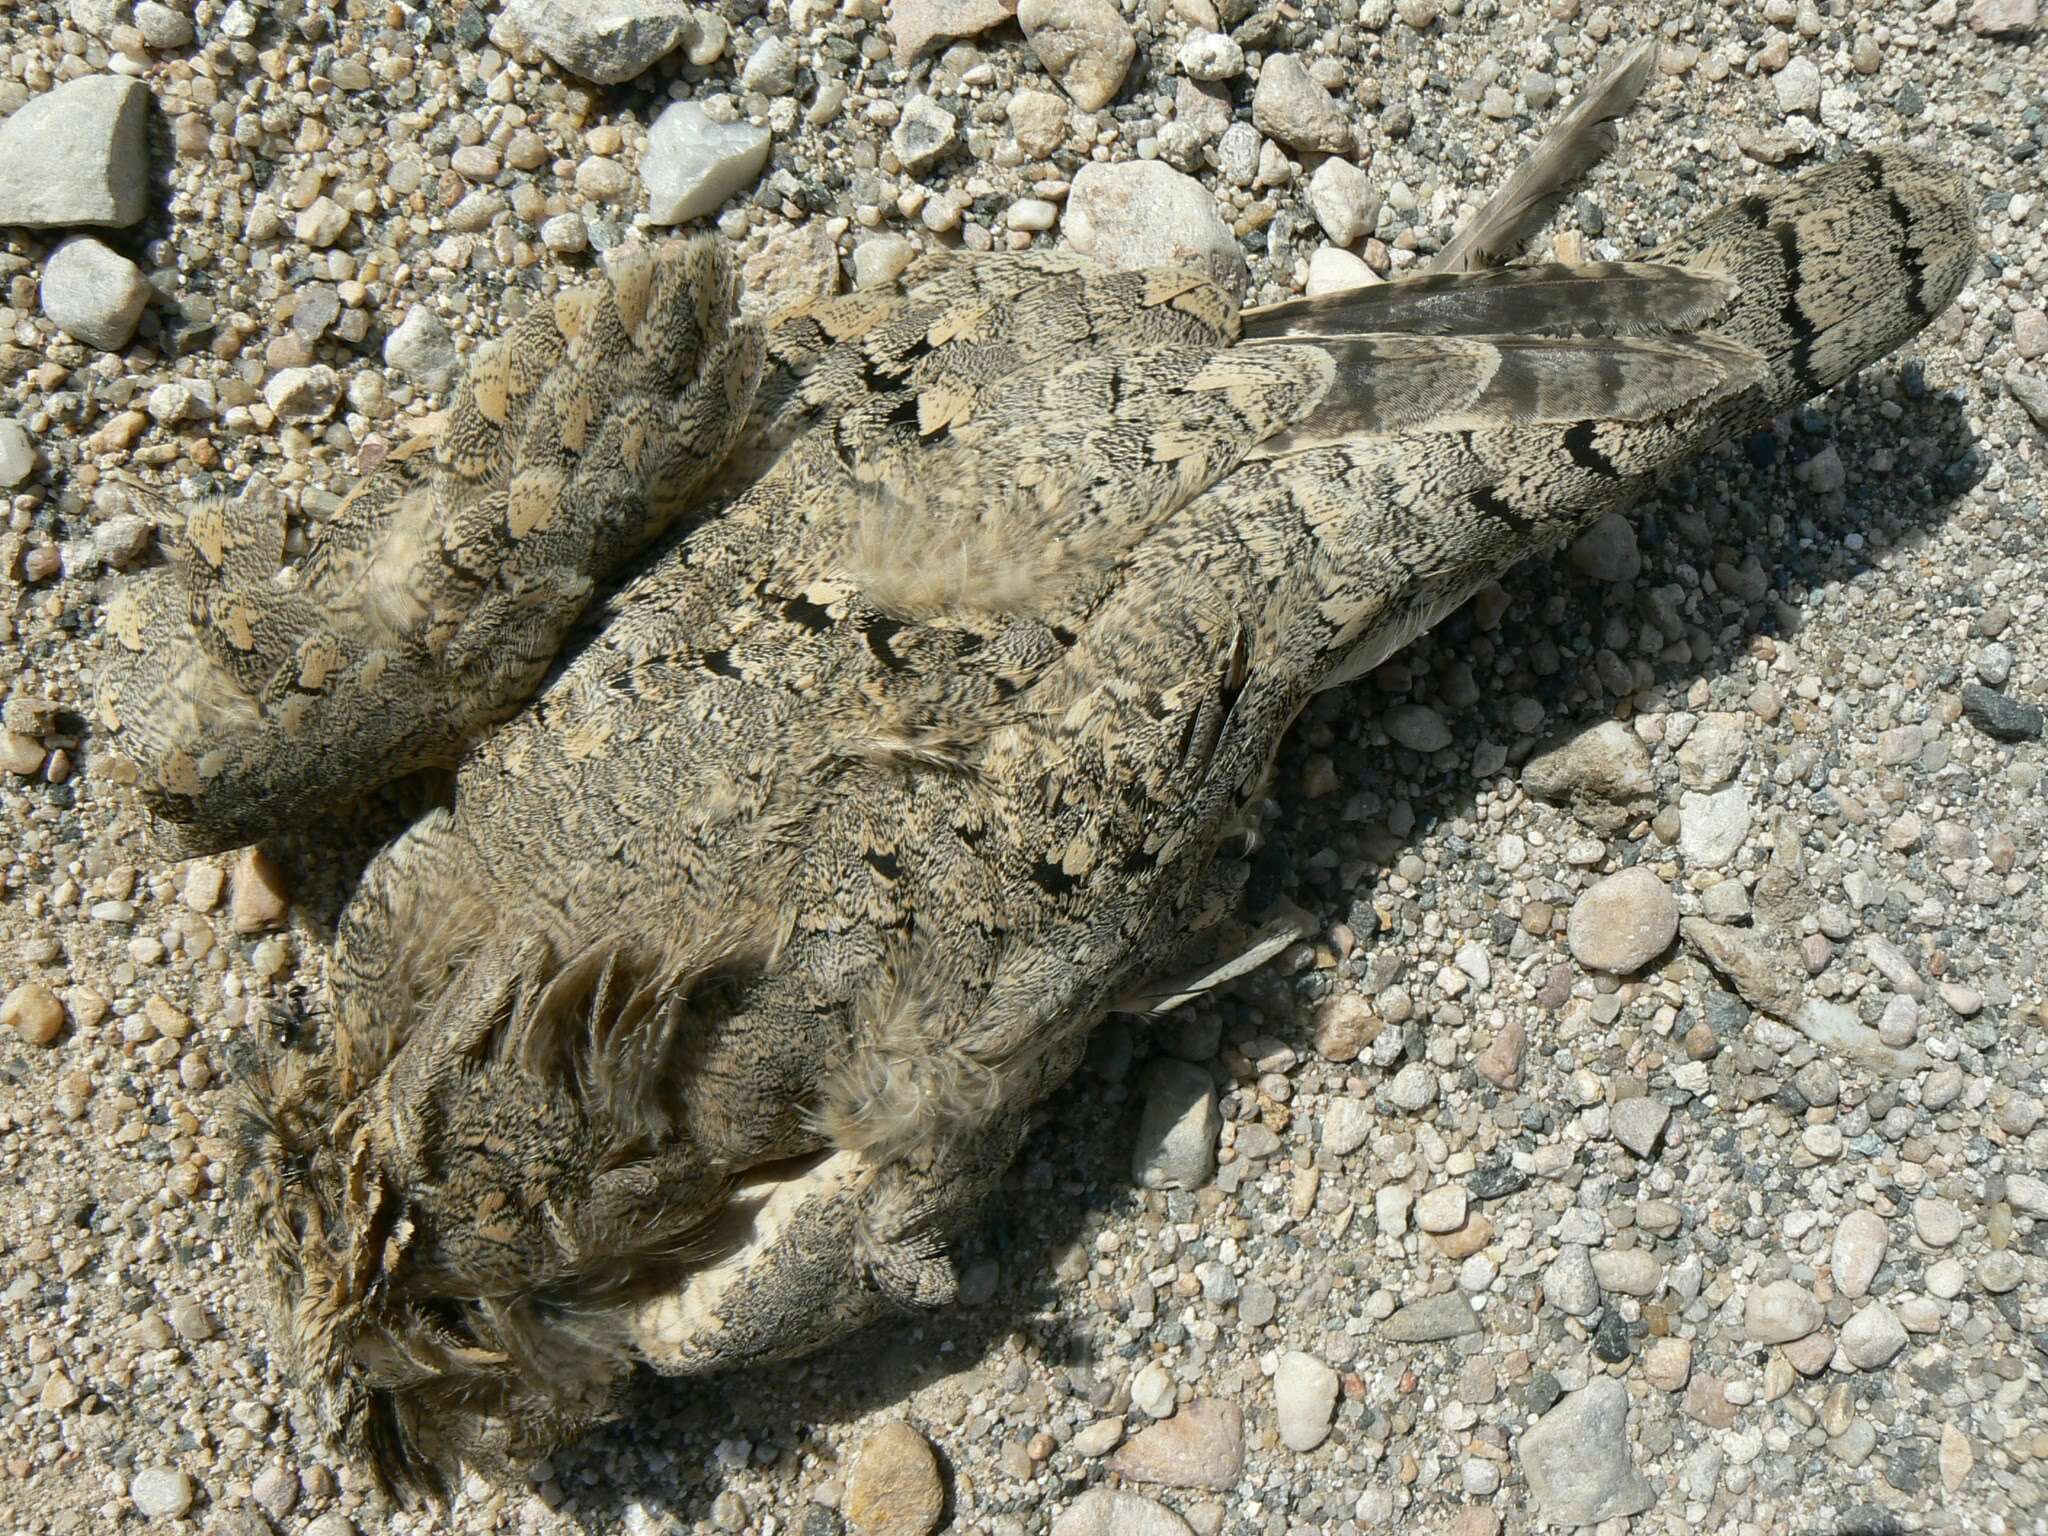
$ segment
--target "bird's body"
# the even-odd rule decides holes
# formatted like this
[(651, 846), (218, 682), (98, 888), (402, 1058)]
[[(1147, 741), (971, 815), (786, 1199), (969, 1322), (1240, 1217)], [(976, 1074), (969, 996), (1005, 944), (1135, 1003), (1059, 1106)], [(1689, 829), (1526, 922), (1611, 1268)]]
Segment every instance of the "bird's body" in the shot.
[[(351, 596), (246, 644), (177, 636), (246, 604), (207, 550), (138, 590), (105, 698), (159, 809), (218, 843), (361, 781), (360, 750), (319, 782), (254, 771), (293, 709), (295, 741), (422, 700), (439, 725), (415, 757), (384, 745), (377, 776), (453, 760), (455, 793), (373, 862), (342, 924), (332, 968), (334, 1039), (266, 1080), (250, 1145), (246, 1227), (271, 1283), (284, 1354), (344, 1439), (403, 1481), (454, 1458), (498, 1462), (543, 1450), (593, 1416), (634, 1361), (685, 1373), (805, 1351), (892, 1305), (947, 1298), (945, 1240), (977, 1207), (1104, 1009), (1235, 904), (1216, 863), (1305, 702), (1381, 661), (1494, 578), (1623, 504), (1665, 470), (1899, 346), (1957, 294), (1975, 259), (1962, 191), (1928, 159), (1892, 150), (1853, 159), (1716, 214), (1642, 263), (1427, 277), (1240, 315), (1226, 290), (1184, 271), (1112, 272), (1069, 256), (928, 257), (890, 287), (801, 306), (754, 333), (723, 318), (724, 269), (707, 247), (627, 263), (580, 305), (531, 316), (464, 388), (439, 447), (338, 520), (351, 541), (292, 592)], [(589, 591), (664, 526), (667, 540), (624, 586), (585, 613), (584, 640), (519, 708)], [(610, 480), (561, 461), (562, 421), (598, 440), (625, 414)], [(421, 549), (455, 569), (479, 549), (498, 565), (420, 595)], [(241, 744), (208, 756), (223, 718)]]

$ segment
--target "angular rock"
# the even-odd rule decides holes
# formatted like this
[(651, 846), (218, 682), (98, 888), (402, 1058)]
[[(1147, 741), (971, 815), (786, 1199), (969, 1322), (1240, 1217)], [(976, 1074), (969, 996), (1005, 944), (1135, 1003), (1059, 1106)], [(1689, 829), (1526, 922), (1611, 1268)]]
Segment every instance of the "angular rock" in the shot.
[(1918, 1049), (1902, 1049), (1886, 1045), (1876, 1031), (1861, 1023), (1853, 1009), (1818, 998), (1809, 998), (1787, 1022), (1813, 1042), (1839, 1054), (1864, 1069), (1883, 1076), (1899, 1078), (1911, 1076), (1927, 1069), (1931, 1063), (1927, 1055)]
[(1568, 918), (1567, 938), (1573, 957), (1586, 967), (1622, 976), (1639, 971), (1667, 949), (1679, 930), (1677, 906), (1668, 888), (1651, 870), (1638, 866), (1603, 879), (1577, 899)]
[(2007, 39), (2023, 37), (2037, 26), (2039, 17), (2038, 0), (1973, 0), (1968, 15), (1968, 24), (1972, 31), (1985, 36)]
[(842, 1511), (849, 1529), (864, 1536), (925, 1536), (937, 1526), (944, 1507), (944, 1489), (936, 1454), (924, 1435), (899, 1420), (882, 1426), (863, 1445), (846, 1480)]
[(1602, 835), (1611, 835), (1652, 806), (1655, 788), (1647, 745), (1619, 721), (1607, 721), (1574, 736), (1551, 743), (1525, 765), (1521, 775), (1523, 787), (1541, 801), (1568, 806), (1579, 820)]
[(1188, 1402), (1171, 1418), (1148, 1427), (1119, 1448), (1106, 1465), (1123, 1478), (1171, 1487), (1207, 1489), (1220, 1492), (1234, 1489), (1243, 1475), (1245, 1453), (1242, 1409), (1235, 1404), (1200, 1398)]
[(0, 419), (0, 489), (11, 489), (23, 483), (34, 471), (36, 463), (35, 445), (26, 430), (17, 420)]
[(1321, 245), (1310, 256), (1305, 291), (1309, 298), (1371, 285), (1382, 281), (1363, 260), (1333, 245)]
[(1602, 1297), (1601, 1288), (1592, 1263), (1589, 1249), (1582, 1243), (1567, 1242), (1561, 1245), (1558, 1254), (1545, 1269), (1541, 1282), (1544, 1301), (1569, 1316), (1583, 1318), (1591, 1316), (1599, 1310)]
[(1355, 132), (1349, 119), (1332, 96), (1311, 77), (1298, 55), (1281, 53), (1267, 56), (1253, 98), (1253, 123), (1260, 131), (1296, 151), (1347, 153), (1356, 145)]
[(1733, 784), (1713, 793), (1685, 792), (1681, 797), (1680, 851), (1691, 865), (1705, 869), (1719, 868), (1733, 858), (1745, 842), (1754, 824), (1750, 790), (1742, 784)]
[(341, 396), (342, 386), (336, 371), (323, 363), (318, 365), (282, 369), (267, 382), (264, 388), (265, 402), (280, 419), (288, 421), (322, 420), (332, 413)]
[(917, 94), (903, 106), (901, 115), (890, 136), (891, 146), (907, 174), (920, 175), (952, 153), (959, 143), (958, 122), (954, 115), (940, 106), (927, 95)]
[(1018, 8), (1014, 0), (895, 0), (889, 10), (889, 22), (894, 41), (893, 60), (900, 67), (905, 67), (934, 42), (976, 36), (1013, 18)]
[(1334, 157), (1325, 160), (1310, 177), (1309, 206), (1327, 237), (1338, 246), (1352, 246), (1374, 230), (1381, 202), (1368, 174), (1349, 159)]
[(1482, 1326), (1466, 1297), (1454, 1290), (1398, 1309), (1379, 1328), (1380, 1335), (1395, 1342), (1410, 1343), (1430, 1342), (1483, 1331)]
[(1219, 216), (1213, 196), (1196, 181), (1160, 162), (1139, 160), (1110, 164), (1090, 161), (1075, 174), (1061, 226), (1064, 244), (1122, 269), (1181, 264), (1200, 271), (1234, 293), (1242, 294), (1247, 275), (1243, 253), (1232, 230)]
[(652, 125), (640, 172), (648, 192), (650, 221), (662, 225), (680, 224), (716, 211), (726, 200), (758, 179), (769, 158), (771, 135), (767, 129), (742, 122), (717, 123), (696, 102), (684, 101), (671, 104)]
[(1152, 1068), (1150, 1085), (1132, 1158), (1133, 1179), (1141, 1188), (1198, 1190), (1214, 1176), (1221, 1119), (1214, 1085), (1207, 1071), (1185, 1062), (1160, 1061)]
[(1567, 1525), (1583, 1526), (1648, 1510), (1655, 1502), (1655, 1490), (1633, 1465), (1627, 1434), (1628, 1390), (1614, 1377), (1597, 1376), (1578, 1392), (1569, 1393), (1519, 1438), (1516, 1447), (1535, 1507), (1546, 1519)]
[(1772, 1017), (1787, 1022), (1797, 1011), (1805, 991), (1797, 960), (1777, 930), (1761, 926), (1745, 929), (1717, 924), (1689, 916), (1680, 923), (1680, 931), (1716, 972), (1725, 978), (1745, 1001)]
[(675, 48), (690, 44), (699, 33), (700, 19), (696, 8), (669, 0), (508, 0), (502, 16), (567, 73), (600, 84), (620, 83), (640, 75)]
[(1639, 1157), (1647, 1158), (1652, 1155), (1671, 1116), (1671, 1109), (1661, 1102), (1644, 1096), (1621, 1099), (1611, 1107), (1610, 1124), (1615, 1138)]
[(436, 393), (446, 389), (454, 381), (459, 365), (456, 348), (446, 326), (425, 305), (414, 305), (386, 339), (382, 353), (384, 362), (420, 388)]
[(1117, 6), (1106, 0), (1020, 0), (1016, 17), (1033, 52), (1060, 87), (1084, 111), (1094, 111), (1107, 105), (1117, 95), (1136, 50), (1136, 43)]
[(46, 262), (40, 290), (44, 311), (51, 321), (73, 338), (104, 351), (116, 351), (130, 340), (152, 292), (135, 264), (90, 236), (74, 236), (59, 245)]
[(125, 227), (138, 223), (146, 213), (148, 176), (146, 122), (152, 96), (139, 80), (115, 75), (89, 75), (68, 82), (28, 101), (0, 123), (0, 225), (40, 228), (88, 226)]
[(1191, 1528), (1176, 1514), (1155, 1501), (1124, 1489), (1090, 1488), (1052, 1520), (1051, 1536), (1192, 1536)]
[(1324, 1113), (1321, 1137), (1321, 1151), (1336, 1157), (1347, 1156), (1365, 1144), (1372, 1134), (1375, 1118), (1369, 1102), (1349, 1098), (1337, 1098), (1330, 1102)]
[(2048, 717), (2039, 706), (2026, 703), (1976, 683), (1964, 684), (1961, 700), (1965, 717), (1980, 731), (2001, 743), (2040, 740), (2048, 728)]

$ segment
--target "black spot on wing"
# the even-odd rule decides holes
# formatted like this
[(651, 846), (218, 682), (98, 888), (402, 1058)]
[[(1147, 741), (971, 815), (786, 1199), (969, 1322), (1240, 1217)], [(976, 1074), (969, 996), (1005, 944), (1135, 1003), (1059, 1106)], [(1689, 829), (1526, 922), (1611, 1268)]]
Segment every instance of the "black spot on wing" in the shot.
[(1599, 446), (1597, 440), (1597, 422), (1583, 421), (1569, 428), (1564, 435), (1563, 443), (1573, 463), (1583, 470), (1608, 478), (1621, 478), (1618, 466)]
[(862, 629), (870, 652), (890, 670), (900, 670), (905, 662), (891, 647), (891, 641), (906, 627), (903, 623), (877, 614), (868, 620)]
[(1866, 154), (1863, 158), (1870, 172), (1874, 186), (1884, 194), (1888, 208), (1898, 227), (1897, 250), (1898, 258), (1907, 280), (1905, 297), (1908, 309), (1917, 320), (1924, 321), (1932, 317), (1925, 295), (1928, 276), (1924, 256), (1912, 239), (1915, 221), (1910, 211), (1886, 178), (1884, 162), (1880, 155)]
[(1067, 873), (1060, 864), (1045, 860), (1037, 860), (1029, 872), (1032, 881), (1052, 896), (1061, 897), (1071, 892), (1077, 883), (1075, 877)]
[(1482, 487), (1469, 493), (1466, 501), (1482, 516), (1501, 523), (1520, 535), (1530, 535), (1536, 530), (1534, 521), (1500, 496), (1490, 487)]
[(884, 879), (893, 882), (900, 878), (902, 871), (900, 858), (894, 851), (870, 849), (863, 849), (863, 860)]

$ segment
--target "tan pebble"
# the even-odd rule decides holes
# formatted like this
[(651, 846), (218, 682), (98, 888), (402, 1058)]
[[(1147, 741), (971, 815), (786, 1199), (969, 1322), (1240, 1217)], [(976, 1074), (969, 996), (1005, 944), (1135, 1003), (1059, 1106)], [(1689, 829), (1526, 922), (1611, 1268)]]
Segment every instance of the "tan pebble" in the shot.
[(46, 1046), (54, 1041), (64, 1025), (64, 1009), (56, 995), (41, 982), (29, 981), (15, 987), (0, 1004), (0, 1026), (11, 1028), (22, 1042), (29, 1045)]
[(211, 912), (219, 905), (225, 885), (225, 872), (218, 864), (210, 861), (193, 863), (186, 872), (181, 892), (182, 899), (187, 907), (196, 912)]
[(31, 776), (41, 769), (46, 755), (43, 745), (33, 737), (10, 730), (0, 730), (0, 769), (24, 777)]
[(850, 1527), (864, 1536), (925, 1536), (936, 1527), (943, 1509), (943, 1489), (936, 1454), (924, 1437), (909, 1425), (899, 1421), (883, 1426), (864, 1443), (847, 1481), (843, 1512)]
[(111, 1008), (106, 998), (92, 986), (80, 985), (69, 989), (65, 995), (66, 1007), (76, 1027), (86, 1030), (95, 1029), (107, 1016)]
[(278, 926), (282, 921), (290, 903), (284, 875), (275, 862), (259, 849), (251, 848), (237, 862), (233, 879), (231, 922), (236, 933), (251, 933)]
[(193, 1027), (190, 1017), (160, 996), (152, 995), (145, 1003), (145, 1015), (158, 1034), (172, 1040), (181, 1040), (189, 1036)]

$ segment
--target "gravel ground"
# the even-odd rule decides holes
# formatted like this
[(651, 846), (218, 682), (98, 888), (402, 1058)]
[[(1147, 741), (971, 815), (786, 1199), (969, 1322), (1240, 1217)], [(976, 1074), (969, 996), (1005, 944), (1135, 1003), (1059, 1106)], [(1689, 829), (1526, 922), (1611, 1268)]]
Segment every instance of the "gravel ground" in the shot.
[[(2042, 175), (2048, 59), (2033, 0), (1502, 6), (1491, 0), (1356, 0), (1248, 11), (1250, 0), (1025, 0), (932, 0), (738, 3), (690, 18), (655, 0), (607, 34), (595, 5), (430, 6), (19, 0), (0, 13), (0, 634), (6, 708), (0, 743), (0, 1510), (15, 1531), (601, 1531), (1239, 1533), (1402, 1531), (2048, 1531), (2048, 911), (2042, 867), (2048, 534), (2038, 462), (2048, 421)], [(708, 216), (746, 251), (750, 287), (789, 294), (889, 276), (922, 245), (1179, 249), (1271, 296), (1398, 271), (1440, 245), (1546, 120), (1654, 17), (1664, 47), (1621, 149), (1557, 222), (1566, 253), (1619, 257), (1793, 164), (1892, 139), (1936, 146), (1975, 186), (1988, 252), (1979, 279), (1918, 345), (1501, 586), (1367, 680), (1320, 700), (1283, 754), (1254, 892), (1305, 912), (1317, 936), (1229, 995), (1156, 1026), (1112, 1019), (968, 1248), (963, 1305), (800, 1364), (716, 1383), (641, 1382), (621, 1419), (508, 1488), (471, 1481), (448, 1511), (399, 1514), (322, 1453), (264, 1358), (222, 1193), (231, 1052), (317, 964), (351, 878), (405, 806), (389, 795), (351, 832), (185, 867), (153, 862), (86, 729), (105, 598), (153, 549), (119, 482), (267, 476), (311, 520), (445, 392), (456, 359), (648, 223)]]

